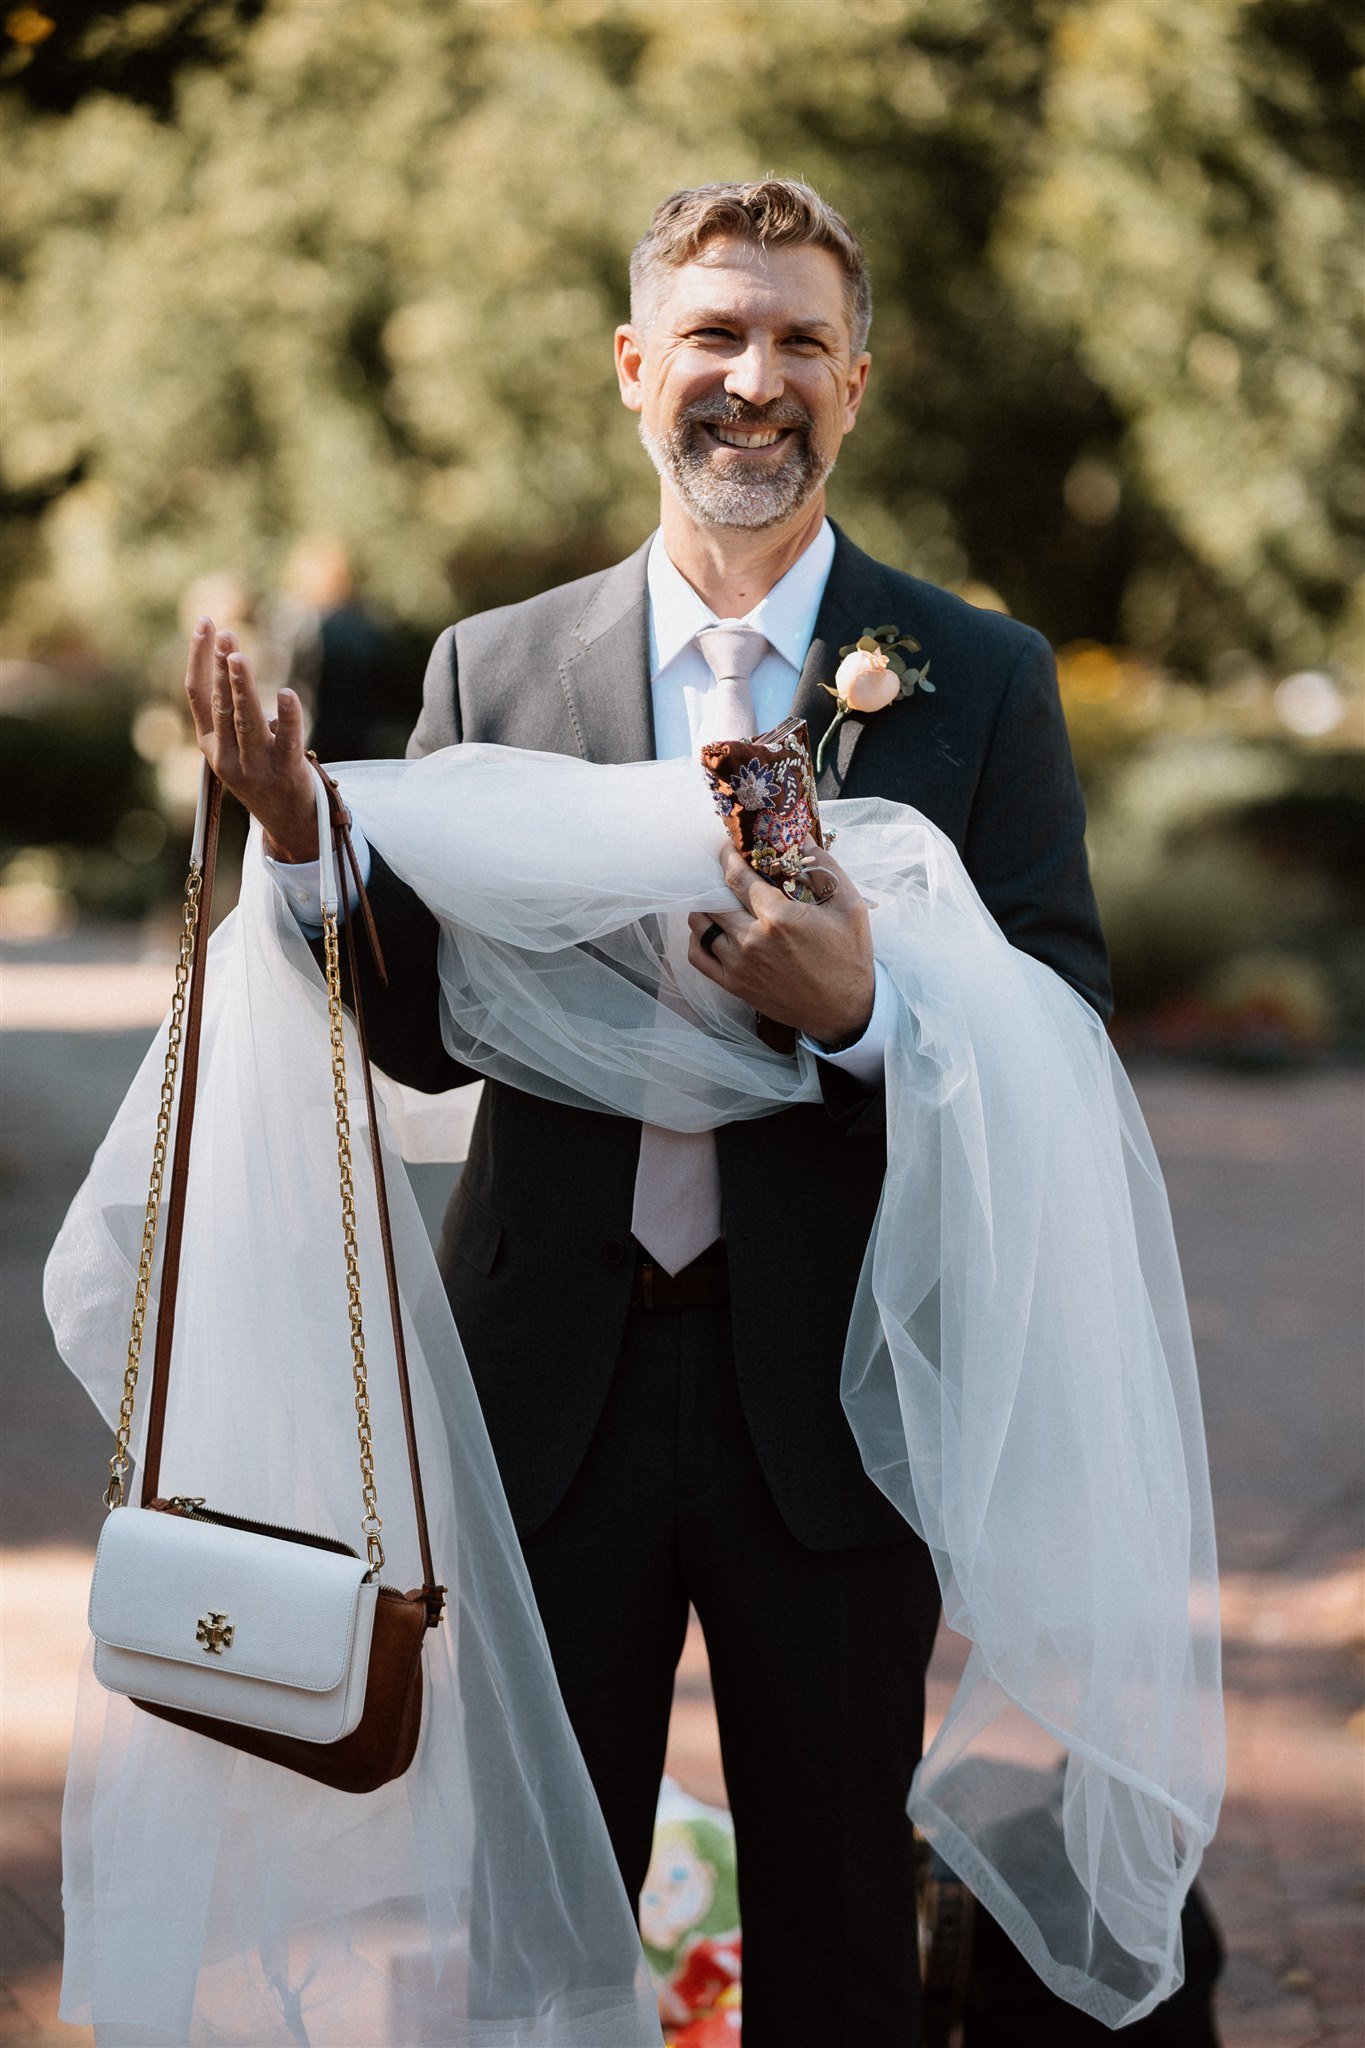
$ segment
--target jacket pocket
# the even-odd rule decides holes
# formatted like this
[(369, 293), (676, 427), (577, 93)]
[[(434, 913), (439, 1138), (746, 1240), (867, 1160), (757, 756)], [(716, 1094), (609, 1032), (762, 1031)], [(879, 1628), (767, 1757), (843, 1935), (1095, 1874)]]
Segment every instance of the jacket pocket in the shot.
[(442, 1228), (438, 1250), (438, 1262), (443, 1268), (452, 1256), (484, 1276), (492, 1272), (502, 1243), (503, 1226), (496, 1216), (469, 1192), (462, 1177), (451, 1200)]

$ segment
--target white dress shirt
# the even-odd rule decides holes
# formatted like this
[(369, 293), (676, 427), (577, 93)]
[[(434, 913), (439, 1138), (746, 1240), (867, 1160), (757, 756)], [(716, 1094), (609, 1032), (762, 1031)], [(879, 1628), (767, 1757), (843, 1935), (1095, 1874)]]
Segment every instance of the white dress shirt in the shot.
[[(699, 630), (718, 623), (717, 616), (674, 566), (657, 531), (647, 558), (650, 668), (656, 759), (698, 755), (703, 705), (715, 681), (695, 638)], [(834, 534), (826, 520), (811, 543), (776, 585), (744, 617), (742, 622), (763, 633), (771, 646), (749, 678), (757, 731), (768, 731), (789, 715), (834, 555)], [(875, 964), (875, 1005), (866, 1031), (854, 1044), (832, 1054), (803, 1034), (802, 1044), (870, 1087), (881, 1079), (892, 1005), (890, 988), (880, 963)], [(315, 937), (321, 930), (318, 863), (279, 863), (266, 857), (266, 864), (304, 933)], [(352, 836), (362, 880), (368, 880), (371, 849), (357, 829)]]

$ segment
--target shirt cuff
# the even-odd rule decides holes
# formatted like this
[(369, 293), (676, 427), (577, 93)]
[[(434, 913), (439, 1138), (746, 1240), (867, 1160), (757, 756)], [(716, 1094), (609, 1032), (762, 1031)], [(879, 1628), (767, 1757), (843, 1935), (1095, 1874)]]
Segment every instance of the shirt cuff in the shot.
[[(320, 890), (320, 864), (317, 860), (295, 863), (278, 861), (263, 854), (266, 868), (304, 935), (312, 939), (320, 936), (323, 930)], [(363, 833), (352, 823), (350, 834), (362, 887), (368, 885), (371, 866), (371, 851)], [(346, 899), (348, 910), (355, 910), (359, 897), (348, 861), (344, 864), (347, 889)]]
[(874, 960), (875, 990), (873, 1010), (863, 1035), (851, 1045), (833, 1053), (806, 1034), (801, 1034), (800, 1043), (808, 1050), (834, 1067), (841, 1068), (866, 1087), (878, 1087), (884, 1079), (884, 1060), (894, 1012), (894, 988), (880, 962)]

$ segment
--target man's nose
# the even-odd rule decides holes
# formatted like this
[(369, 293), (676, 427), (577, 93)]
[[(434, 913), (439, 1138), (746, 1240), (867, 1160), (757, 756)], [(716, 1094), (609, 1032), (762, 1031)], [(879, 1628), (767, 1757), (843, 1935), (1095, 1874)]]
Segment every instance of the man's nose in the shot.
[(732, 362), (725, 381), (726, 393), (755, 406), (762, 406), (783, 395), (784, 383), (777, 351), (769, 344), (754, 340)]

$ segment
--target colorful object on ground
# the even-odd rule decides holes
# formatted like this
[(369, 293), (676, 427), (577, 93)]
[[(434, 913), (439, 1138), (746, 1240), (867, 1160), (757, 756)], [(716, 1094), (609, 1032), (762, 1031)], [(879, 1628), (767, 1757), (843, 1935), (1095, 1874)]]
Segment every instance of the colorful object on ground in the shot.
[(706, 2016), (689, 2024), (676, 2034), (665, 2036), (666, 2048), (736, 2048), (741, 2038), (741, 2015), (738, 1986), (732, 1993), (725, 1994), (722, 2005)]
[(640, 1932), (656, 1990), (668, 2048), (734, 2048), (739, 2039), (741, 1951), (733, 1825), (727, 1812), (701, 1804), (666, 1778), (661, 1790), (651, 1862), (640, 1902)]

